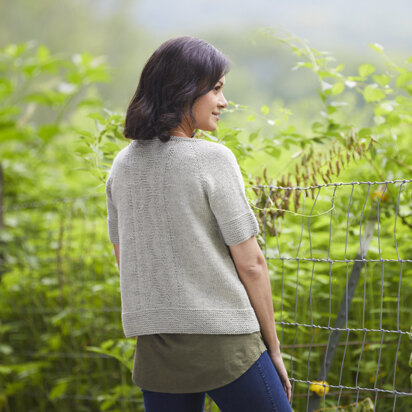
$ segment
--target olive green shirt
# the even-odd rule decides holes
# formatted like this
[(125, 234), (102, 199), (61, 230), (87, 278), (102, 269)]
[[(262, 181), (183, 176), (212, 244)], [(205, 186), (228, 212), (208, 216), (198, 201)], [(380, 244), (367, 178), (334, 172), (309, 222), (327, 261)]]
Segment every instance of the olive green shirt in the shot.
[(132, 377), (133, 382), (142, 389), (159, 392), (176, 393), (188, 393), (208, 391), (229, 384), (246, 372), (267, 348), (259, 331), (246, 334), (168, 334), (164, 333), (138, 336), (136, 346)]

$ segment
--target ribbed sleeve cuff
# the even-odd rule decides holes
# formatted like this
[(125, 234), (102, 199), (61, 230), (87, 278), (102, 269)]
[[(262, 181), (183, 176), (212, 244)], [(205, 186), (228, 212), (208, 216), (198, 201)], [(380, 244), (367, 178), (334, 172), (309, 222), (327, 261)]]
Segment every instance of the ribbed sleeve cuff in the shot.
[(118, 244), (120, 243), (119, 238), (118, 229), (118, 225), (117, 221), (110, 220), (108, 217), (107, 221), (108, 225), (108, 231), (110, 242), (114, 244)]
[(225, 242), (228, 246), (232, 246), (243, 242), (247, 240), (254, 235), (257, 235), (259, 232), (259, 226), (255, 216), (251, 210), (250, 211), (242, 215), (237, 218), (224, 223), (219, 225)]

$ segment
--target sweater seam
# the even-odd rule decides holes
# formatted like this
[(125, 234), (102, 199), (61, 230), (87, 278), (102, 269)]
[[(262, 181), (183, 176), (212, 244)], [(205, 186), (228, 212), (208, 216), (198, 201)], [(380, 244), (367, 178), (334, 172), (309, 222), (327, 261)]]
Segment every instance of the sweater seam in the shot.
[[(163, 190), (162, 192), (163, 210), (165, 210), (165, 214), (167, 222), (169, 243), (172, 252), (173, 270), (172, 268), (173, 276), (173, 280), (177, 288), (177, 296), (175, 297), (180, 303), (181, 295), (181, 289), (182, 289), (178, 274), (176, 258), (175, 259), (176, 254), (174, 248), (175, 243), (174, 240), (174, 235), (170, 229), (172, 225), (171, 224), (170, 214), (169, 213), (165, 196), (165, 191)], [(166, 154), (165, 165), (163, 171), (162, 184), (164, 188), (166, 175), (175, 150), (173, 147), (170, 147)]]
[[(207, 195), (208, 199), (210, 198), (208, 197), (213, 197), (215, 190), (212, 190), (210, 186), (206, 177), (206, 175), (203, 161), (204, 157), (198, 151), (198, 154), (201, 159), (198, 163), (200, 165), (199, 170), (200, 168), (201, 181), (203, 188), (205, 191)], [(222, 147), (223, 147), (229, 150), (231, 150), (225, 146), (218, 143), (215, 144)], [(233, 152), (231, 152), (233, 155), (234, 156)]]
[(193, 152), (195, 152), (195, 156), (199, 171), (202, 188), (206, 194), (207, 196), (208, 192), (208, 186), (204, 171), (203, 164), (200, 158), (202, 158), (202, 157), (197, 148), (198, 147), (192, 146)]
[[(212, 191), (208, 182), (205, 176), (205, 171), (204, 167), (203, 162), (198, 159), (199, 157), (203, 159), (197, 148), (198, 147), (192, 146), (193, 150), (197, 152), (196, 156), (199, 167), (200, 173), (200, 177), (203, 189), (205, 190), (208, 195), (212, 196), (214, 195), (214, 191)], [(248, 188), (253, 187), (249, 185), (247, 186), (246, 186), (243, 179), (243, 173), (241, 172), (243, 186), (244, 186), (246, 193), (246, 187)], [(234, 157), (237, 163), (237, 159), (233, 152), (226, 146), (219, 144), (218, 145), (226, 148), (231, 151), (231, 152)], [(237, 219), (235, 218), (223, 223), (227, 223)], [(246, 194), (246, 198), (249, 205), (249, 200)], [(240, 170), (240, 165), (239, 168)]]

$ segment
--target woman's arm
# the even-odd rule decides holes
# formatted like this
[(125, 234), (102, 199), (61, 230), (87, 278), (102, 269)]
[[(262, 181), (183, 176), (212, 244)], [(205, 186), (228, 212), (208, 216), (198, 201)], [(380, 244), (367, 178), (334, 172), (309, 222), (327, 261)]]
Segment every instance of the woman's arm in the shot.
[(234, 246), (229, 246), (232, 258), (241, 281), (244, 285), (259, 322), (264, 342), (270, 351), (280, 352), (280, 343), (276, 331), (271, 284), (265, 258), (258, 244), (255, 236), (253, 236), (246, 241)]

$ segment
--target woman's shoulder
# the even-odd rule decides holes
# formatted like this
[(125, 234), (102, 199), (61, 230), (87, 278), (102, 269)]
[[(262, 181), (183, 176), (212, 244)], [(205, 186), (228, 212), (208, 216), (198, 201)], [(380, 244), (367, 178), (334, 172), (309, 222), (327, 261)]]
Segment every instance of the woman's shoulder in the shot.
[(209, 141), (204, 140), (201, 145), (196, 145), (196, 148), (198, 148), (199, 154), (205, 161), (203, 163), (207, 167), (226, 166), (224, 165), (232, 163), (237, 163), (236, 157), (233, 152), (230, 148), (220, 143)]

